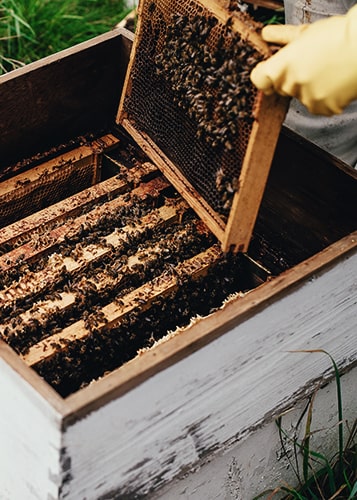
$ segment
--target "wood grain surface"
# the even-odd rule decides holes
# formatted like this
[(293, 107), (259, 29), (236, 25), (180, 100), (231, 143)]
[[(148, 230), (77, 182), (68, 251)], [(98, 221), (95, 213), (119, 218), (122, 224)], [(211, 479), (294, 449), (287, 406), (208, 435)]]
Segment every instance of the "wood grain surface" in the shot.
[(126, 30), (118, 29), (64, 51), (31, 64), (0, 77), (0, 150), (1, 158), (0, 173), (7, 166), (23, 159), (47, 150), (83, 134), (107, 129), (114, 122), (116, 106), (120, 96), (126, 67), (126, 62), (130, 48), (130, 41), (122, 37)]

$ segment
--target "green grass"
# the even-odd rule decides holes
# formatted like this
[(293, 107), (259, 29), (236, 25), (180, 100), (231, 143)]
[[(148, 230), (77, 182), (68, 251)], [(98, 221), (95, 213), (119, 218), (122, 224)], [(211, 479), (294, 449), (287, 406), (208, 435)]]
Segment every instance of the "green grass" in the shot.
[(103, 33), (113, 28), (129, 11), (124, 0), (0, 0), (0, 74), (64, 49)]
[(253, 18), (265, 25), (272, 24), (284, 24), (284, 19), (285, 17), (283, 9), (275, 11), (269, 9), (261, 8), (255, 9), (249, 5), (248, 11)]
[[(282, 451), (287, 458), (296, 478), (297, 487), (286, 485), (278, 486), (273, 490), (265, 491), (253, 500), (263, 498), (271, 500), (278, 494), (287, 493), (283, 500), (352, 500), (357, 498), (357, 419), (350, 428), (343, 416), (342, 401), (342, 390), (339, 370), (334, 360), (325, 350), (299, 351), (298, 352), (322, 353), (330, 358), (334, 370), (337, 390), (336, 399), (336, 408), (337, 416), (336, 429), (338, 440), (338, 448), (334, 456), (329, 458), (311, 449), (310, 443), (311, 437), (314, 433), (312, 429), (312, 421), (314, 398), (316, 394), (312, 396), (296, 425), (296, 430), (300, 428), (303, 418), (305, 418), (304, 437), (299, 441), (296, 435), (292, 437), (284, 430), (281, 416), (277, 421)], [(286, 443), (293, 447), (293, 458), (290, 458)], [(348, 435), (347, 442), (344, 444), (344, 434)]]

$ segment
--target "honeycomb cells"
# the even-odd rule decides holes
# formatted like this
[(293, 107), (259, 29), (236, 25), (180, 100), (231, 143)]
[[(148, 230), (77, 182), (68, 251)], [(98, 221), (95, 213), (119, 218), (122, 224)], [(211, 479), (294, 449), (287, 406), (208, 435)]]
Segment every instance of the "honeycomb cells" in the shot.
[(229, 213), (233, 196), (238, 186), (238, 179), (251, 131), (256, 92), (250, 81), (250, 71), (262, 58), (258, 51), (232, 29), (230, 22), (222, 23), (204, 7), (193, 1), (183, 2), (163, 0), (155, 2), (144, 2), (135, 58), (132, 68), (130, 92), (124, 103), (124, 111), (137, 128), (146, 133), (170, 159), (214, 210), (225, 220)]
[(54, 203), (63, 198), (71, 195), (91, 185), (95, 172), (95, 164), (91, 161), (78, 161), (75, 169), (70, 163), (61, 165), (51, 171), (45, 170), (39, 178), (32, 183), (28, 180), (16, 186), (16, 190), (11, 192), (0, 195), (0, 227), (10, 224), (18, 219), (20, 215), (24, 217), (43, 207), (43, 199), (50, 200)]

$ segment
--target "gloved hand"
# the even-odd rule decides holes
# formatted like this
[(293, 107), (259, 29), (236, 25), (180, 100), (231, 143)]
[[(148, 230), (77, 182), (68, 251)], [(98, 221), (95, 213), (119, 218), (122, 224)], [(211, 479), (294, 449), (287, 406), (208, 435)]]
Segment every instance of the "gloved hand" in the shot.
[(357, 98), (357, 4), (345, 16), (335, 16), (309, 24), (297, 26), (287, 25), (276, 25), (266, 26), (262, 31), (262, 36), (266, 41), (286, 45), (270, 58), (258, 64), (251, 73), (251, 79), (254, 85), (265, 93), (270, 94), (275, 91), (280, 94), (295, 97), (303, 103), (311, 113), (325, 115), (339, 114), (352, 101)]

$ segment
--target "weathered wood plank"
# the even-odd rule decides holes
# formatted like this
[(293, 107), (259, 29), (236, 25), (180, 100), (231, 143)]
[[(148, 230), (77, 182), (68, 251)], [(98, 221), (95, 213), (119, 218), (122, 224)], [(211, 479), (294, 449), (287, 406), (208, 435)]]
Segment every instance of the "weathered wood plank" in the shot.
[(0, 495), (3, 500), (20, 499), (58, 498), (59, 484), (59, 477), (61, 473), (61, 424), (64, 407), (63, 400), (33, 371), (28, 369), (25, 365), (4, 342), (0, 341), (0, 374), (1, 380), (0, 389), (1, 409), (0, 416), (1, 438), (1, 448)]
[(71, 395), (67, 399), (72, 407), (72, 414), (69, 418), (79, 418), (109, 401), (124, 394), (158, 372), (166, 369), (189, 354), (198, 350), (231, 328), (236, 323), (244, 322), (247, 314), (253, 316), (266, 307), (272, 301), (277, 302), (294, 287), (299, 287), (299, 283), (307, 281), (318, 273), (323, 275), (325, 266), (338, 267), (340, 262), (348, 256), (356, 254), (357, 242), (357, 231), (334, 244), (300, 264), (263, 284), (250, 292), (228, 303), (224, 309), (191, 326), (165, 344), (160, 344), (153, 350), (148, 351), (142, 356), (115, 371), (104, 380), (100, 380), (94, 385), (84, 389), (79, 393)]
[[(310, 394), (297, 401), (293, 400), (290, 408), (282, 415), (281, 426), (287, 434), (287, 445), (284, 452), (279, 435), (277, 423), (275, 419), (250, 432), (247, 436), (204, 463), (192, 473), (188, 474), (178, 480), (170, 482), (152, 496), (152, 500), (169, 500), (179, 498), (186, 498), (192, 500), (226, 500), (251, 499), (269, 489), (273, 490), (280, 486), (290, 485), (297, 486), (298, 482), (292, 466), (297, 464), (290, 454), (289, 439), (303, 441), (306, 420), (300, 420), (309, 401)], [(323, 387), (318, 387), (319, 380), (309, 383), (308, 392), (314, 386), (317, 391), (313, 400), (312, 434), (313, 438), (310, 444), (312, 450), (332, 460), (336, 455), (338, 444), (336, 401), (336, 385), (334, 381), (328, 383), (323, 379)], [(357, 395), (355, 388), (357, 373), (357, 365), (340, 377), (343, 390), (343, 409), (344, 423), (351, 428), (356, 417)], [(302, 454), (298, 454), (298, 461), (302, 471)], [(262, 498), (268, 499), (269, 492)]]

